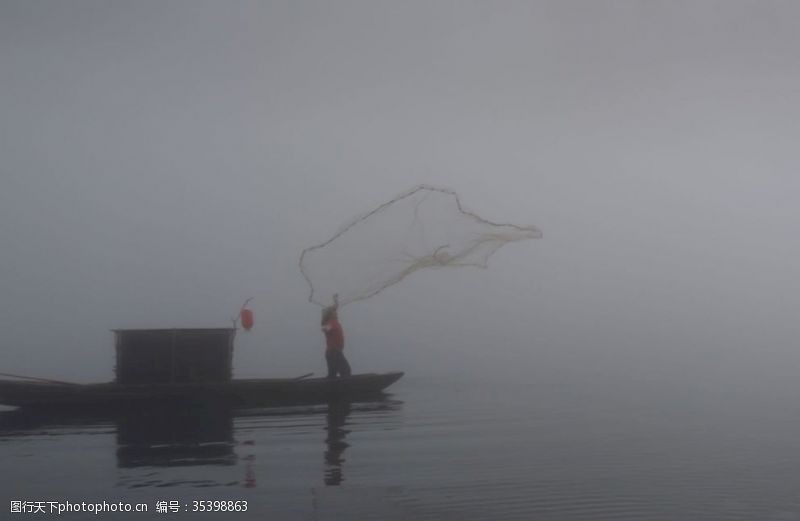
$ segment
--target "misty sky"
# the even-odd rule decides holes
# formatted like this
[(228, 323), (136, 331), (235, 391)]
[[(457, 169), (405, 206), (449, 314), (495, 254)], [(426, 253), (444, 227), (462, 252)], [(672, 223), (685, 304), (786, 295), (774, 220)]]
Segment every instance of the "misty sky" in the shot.
[(510, 245), (491, 258), (490, 269), (422, 272), (375, 298), (343, 309), (349, 356), (355, 371), (479, 372), (489, 367), (534, 374), (555, 368), (578, 373), (606, 366), (634, 378), (655, 380), (695, 369), (719, 380), (797, 373), (800, 299), (798, 146), (800, 126), (800, 5), (789, 1), (532, 2), (404, 1), (50, 1), (0, 0), (0, 371), (91, 382), (109, 380), (113, 373), (113, 327), (227, 326), (245, 297), (255, 296), (256, 330), (237, 338), (236, 373), (245, 376), (288, 376), (324, 368), (318, 309), (306, 301), (308, 290), (296, 266), (301, 249), (325, 240), (350, 218), (421, 182), (451, 187), (470, 209), (491, 220), (537, 225), (545, 239)]

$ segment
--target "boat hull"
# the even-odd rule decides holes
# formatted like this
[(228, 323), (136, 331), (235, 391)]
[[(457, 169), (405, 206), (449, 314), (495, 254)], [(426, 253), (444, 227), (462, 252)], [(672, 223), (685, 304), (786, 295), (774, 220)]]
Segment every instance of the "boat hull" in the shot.
[(277, 379), (246, 379), (223, 382), (167, 384), (147, 384), (127, 385), (110, 383), (70, 385), (47, 383), (0, 380), (0, 404), (28, 408), (115, 408), (138, 407), (156, 404), (215, 404), (238, 408), (324, 403), (334, 400), (356, 400), (374, 397), (403, 376), (402, 372), (377, 374), (362, 374), (339, 378)]

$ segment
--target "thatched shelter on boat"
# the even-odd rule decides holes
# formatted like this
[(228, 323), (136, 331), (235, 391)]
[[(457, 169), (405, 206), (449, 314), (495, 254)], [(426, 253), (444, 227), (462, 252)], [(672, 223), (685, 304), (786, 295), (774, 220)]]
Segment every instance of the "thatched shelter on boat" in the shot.
[(116, 382), (120, 384), (228, 382), (232, 379), (233, 342), (236, 330), (232, 328), (198, 328), (194, 329), (175, 328), (171, 329), (114, 329), (116, 353)]

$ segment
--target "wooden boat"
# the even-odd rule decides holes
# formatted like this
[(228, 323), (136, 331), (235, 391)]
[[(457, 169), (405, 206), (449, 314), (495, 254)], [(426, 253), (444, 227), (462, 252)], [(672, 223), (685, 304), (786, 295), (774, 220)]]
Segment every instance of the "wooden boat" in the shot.
[(208, 382), (126, 384), (119, 383), (77, 384), (31, 381), (0, 380), (0, 404), (19, 407), (59, 409), (70, 408), (134, 408), (170, 404), (204, 404), (221, 405), (238, 408), (325, 403), (336, 400), (357, 400), (373, 398), (402, 377), (403, 371), (378, 374), (359, 374), (348, 377), (334, 378), (233, 379), (228, 381)]
[(101, 409), (184, 404), (215, 405), (238, 408), (325, 403), (334, 400), (360, 400), (374, 397), (403, 376), (402, 372), (360, 374), (342, 378), (301, 378), (234, 379), (232, 364), (235, 328), (174, 328), (170, 329), (115, 329), (116, 379), (113, 383), (78, 384), (33, 378), (26, 378), (34, 381), (0, 380), (0, 404), (20, 407), (59, 409), (66, 408)]

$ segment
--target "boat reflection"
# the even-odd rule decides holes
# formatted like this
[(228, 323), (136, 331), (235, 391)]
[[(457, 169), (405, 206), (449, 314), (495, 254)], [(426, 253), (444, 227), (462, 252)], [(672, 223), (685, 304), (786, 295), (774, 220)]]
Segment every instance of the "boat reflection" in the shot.
[[(167, 407), (150, 408), (134, 411), (98, 412), (94, 413), (40, 412), (21, 410), (0, 412), (0, 438), (19, 438), (43, 435), (74, 435), (95, 434), (114, 437), (117, 469), (144, 469), (120, 475), (119, 487), (163, 486), (176, 483), (190, 483), (205, 486), (236, 485), (251, 489), (259, 485), (258, 477), (271, 474), (284, 449), (288, 450), (296, 432), (299, 445), (292, 445), (292, 450), (304, 450), (304, 443), (310, 433), (317, 432), (322, 444), (322, 480), (326, 486), (338, 486), (345, 481), (346, 451), (352, 450), (348, 436), (355, 431), (383, 430), (397, 421), (401, 402), (382, 395), (368, 401), (333, 401), (323, 405), (238, 410), (216, 407), (185, 408)], [(212, 474), (177, 473), (166, 468), (198, 466), (242, 467)], [(146, 467), (164, 469), (154, 473)]]
[(116, 418), (117, 430), (117, 465), (120, 469), (146, 466), (162, 467), (208, 465), (234, 465), (238, 461), (234, 451), (233, 424), (233, 411), (228, 408), (170, 408), (149, 409), (141, 412), (125, 414)]
[(118, 468), (191, 466), (202, 465), (233, 465), (237, 462), (233, 432), (234, 412), (228, 408), (150, 407), (142, 410), (130, 411), (48, 411), (20, 409), (0, 412), (0, 437), (22, 437), (40, 435), (110, 434), (116, 437), (116, 462)]

